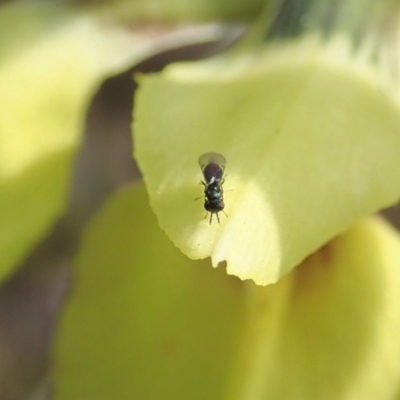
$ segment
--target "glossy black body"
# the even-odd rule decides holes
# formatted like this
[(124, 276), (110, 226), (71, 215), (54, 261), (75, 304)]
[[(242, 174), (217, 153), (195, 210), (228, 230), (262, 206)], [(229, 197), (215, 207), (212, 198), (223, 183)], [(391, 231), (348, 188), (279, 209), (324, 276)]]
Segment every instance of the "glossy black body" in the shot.
[(210, 225), (212, 221), (213, 214), (216, 214), (218, 223), (220, 223), (218, 213), (224, 210), (223, 189), (224, 178), (223, 178), (226, 162), (225, 158), (221, 155), (217, 153), (206, 153), (199, 157), (199, 163), (203, 173), (204, 181), (200, 182), (204, 185), (204, 207), (207, 212), (206, 217), (210, 212)]

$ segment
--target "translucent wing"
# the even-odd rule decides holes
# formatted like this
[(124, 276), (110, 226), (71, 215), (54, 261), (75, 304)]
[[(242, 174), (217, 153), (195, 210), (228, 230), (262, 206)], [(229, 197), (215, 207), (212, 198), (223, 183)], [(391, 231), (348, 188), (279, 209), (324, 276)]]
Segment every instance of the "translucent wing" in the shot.
[(226, 160), (224, 156), (218, 153), (211, 152), (203, 154), (199, 158), (199, 164), (203, 172), (204, 172), (205, 167), (210, 164), (215, 164), (219, 166), (222, 170), (222, 172), (225, 168), (226, 164)]

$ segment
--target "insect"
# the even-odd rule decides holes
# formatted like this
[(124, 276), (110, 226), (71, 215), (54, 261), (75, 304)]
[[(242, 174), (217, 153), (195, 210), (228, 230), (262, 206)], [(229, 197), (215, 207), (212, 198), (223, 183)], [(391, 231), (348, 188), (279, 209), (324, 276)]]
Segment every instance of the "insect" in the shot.
[(220, 154), (211, 152), (203, 154), (199, 158), (199, 163), (205, 180), (200, 182), (204, 185), (204, 207), (207, 212), (205, 217), (205, 219), (210, 212), (210, 225), (212, 221), (213, 214), (216, 214), (217, 221), (220, 223), (218, 213), (222, 211), (227, 216), (224, 210), (223, 189), (224, 177), (223, 177), (226, 164), (226, 158)]

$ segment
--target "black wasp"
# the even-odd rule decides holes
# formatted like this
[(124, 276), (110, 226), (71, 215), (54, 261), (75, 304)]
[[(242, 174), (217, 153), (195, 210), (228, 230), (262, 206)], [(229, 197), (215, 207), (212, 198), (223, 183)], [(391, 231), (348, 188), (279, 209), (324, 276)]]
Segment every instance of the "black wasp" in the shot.
[(212, 221), (213, 214), (216, 214), (218, 223), (220, 223), (218, 213), (222, 211), (226, 215), (224, 211), (223, 188), (224, 179), (223, 177), (226, 164), (226, 158), (220, 154), (211, 152), (203, 154), (199, 158), (199, 163), (205, 180), (200, 182), (204, 185), (204, 207), (207, 212), (206, 217), (210, 212), (210, 225)]

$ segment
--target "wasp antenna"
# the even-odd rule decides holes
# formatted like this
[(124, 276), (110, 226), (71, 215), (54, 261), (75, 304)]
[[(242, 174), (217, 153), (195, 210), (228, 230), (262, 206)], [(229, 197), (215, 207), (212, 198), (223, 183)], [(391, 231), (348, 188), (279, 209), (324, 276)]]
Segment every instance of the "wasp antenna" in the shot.
[(228, 219), (228, 216), (224, 210), (221, 211), (225, 214), (225, 215)]

